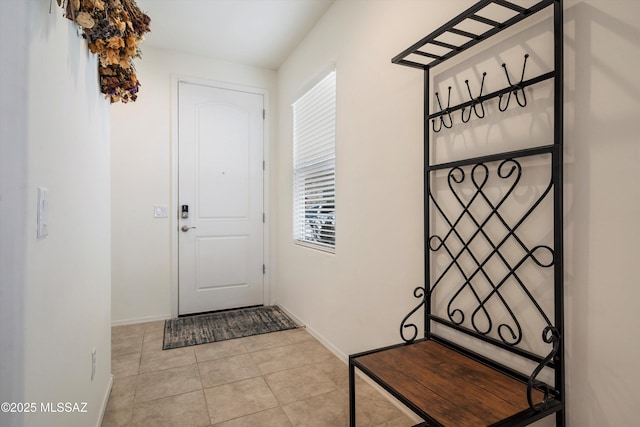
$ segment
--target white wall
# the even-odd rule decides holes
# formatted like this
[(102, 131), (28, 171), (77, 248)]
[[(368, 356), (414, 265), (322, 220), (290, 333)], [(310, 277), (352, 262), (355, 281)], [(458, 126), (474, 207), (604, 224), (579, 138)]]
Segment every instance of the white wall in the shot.
[[(112, 106), (112, 237), (113, 266), (112, 271), (112, 319), (114, 324), (127, 323), (168, 318), (176, 307), (171, 294), (176, 292), (172, 287), (172, 255), (170, 219), (153, 219), (153, 205), (170, 205), (172, 198), (172, 149), (171, 142), (172, 76), (182, 76), (267, 90), (271, 105), (267, 106), (269, 123), (276, 123), (275, 105), (276, 99), (276, 71), (244, 66), (216, 60), (152, 48), (142, 44), (144, 58), (136, 63), (136, 68), (142, 85), (138, 100), (134, 103)], [(268, 139), (275, 142), (275, 126), (271, 126)]]
[[(0, 402), (16, 402), (24, 400), (24, 362), (25, 344), (23, 315), (25, 304), (24, 300), (26, 235), (27, 181), (27, 87), (26, 83), (16, 84), (28, 71), (29, 25), (24, 25), (21, 31), (19, 25), (28, 22), (29, 17), (28, 8), (24, 5), (12, 9), (12, 14), (7, 13), (18, 2), (0, 3), (0, 225), (0, 342), (4, 343), (0, 350)], [(21, 426), (23, 417), (18, 413), (10, 418), (0, 414), (0, 422), (9, 426)], [(12, 38), (6, 36), (10, 29), (18, 33)]]
[(636, 185), (640, 180), (640, 147), (637, 136), (640, 113), (640, 83), (637, 71), (640, 66), (640, 3), (631, 0), (606, 2), (593, 0), (588, 2), (573, 1), (566, 4), (566, 106), (567, 124), (565, 132), (568, 144), (565, 151), (567, 168), (566, 187), (574, 197), (566, 202), (567, 256), (567, 343), (569, 414), (571, 426), (629, 426), (637, 424), (636, 407), (640, 399), (638, 361), (640, 357), (640, 344), (637, 339), (640, 320), (637, 316), (637, 302), (640, 297), (637, 272), (640, 249), (640, 228), (637, 221), (640, 216), (640, 191)]
[[(423, 36), (424, 29), (441, 25), (442, 17), (457, 13), (462, 5), (439, 2), (443, 14), (427, 14), (426, 2), (337, 1), (279, 70), (279, 133), (277, 191), (279, 195), (277, 258), (277, 301), (344, 356), (356, 351), (397, 341), (400, 321), (414, 303), (411, 291), (423, 282), (422, 219), (422, 130), (420, 126), (422, 109), (422, 75), (419, 71), (393, 65), (390, 60), (395, 54)], [(334, 61), (337, 69), (337, 94), (336, 251), (333, 255), (297, 246), (292, 241), (291, 112), (290, 106), (310, 80)]]
[[(20, 417), (1, 413), (1, 425), (52, 426), (97, 426), (108, 395), (111, 380), (110, 371), (110, 163), (108, 103), (99, 91), (96, 58), (88, 52), (85, 42), (55, 4), (50, 14), (48, 0), (33, 1), (4, 1), (0, 4), (2, 52), (2, 89), (0, 101), (2, 122), (2, 161), (0, 193), (2, 273), (2, 358), (1, 401), (34, 402), (38, 412)], [(36, 237), (36, 196), (38, 186), (49, 188), (49, 235), (41, 240)], [(86, 402), (87, 413), (43, 413), (39, 404), (48, 402)], [(96, 377), (91, 381), (91, 353), (94, 346), (97, 352)]]
[[(474, 1), (378, 1), (338, 0), (279, 70), (279, 140), (276, 191), (279, 195), (276, 252), (277, 263), (277, 302), (297, 317), (338, 354), (347, 354), (399, 341), (399, 322), (413, 305), (412, 289), (422, 283), (422, 77), (420, 71), (392, 65), (389, 59), (470, 5)], [(636, 77), (640, 61), (640, 3), (631, 0), (607, 1), (565, 1), (565, 58), (566, 264), (566, 335), (568, 418), (570, 426), (635, 426), (635, 406), (640, 399), (639, 380), (640, 345), (636, 339), (638, 322), (636, 306), (640, 295), (637, 278), (640, 200), (638, 162), (640, 155), (635, 122), (640, 115), (640, 82)], [(291, 237), (291, 129), (290, 104), (310, 80), (333, 61), (337, 61), (338, 101), (337, 185), (337, 248), (334, 256), (293, 245)], [(553, 425), (552, 420), (544, 420), (537, 425)]]

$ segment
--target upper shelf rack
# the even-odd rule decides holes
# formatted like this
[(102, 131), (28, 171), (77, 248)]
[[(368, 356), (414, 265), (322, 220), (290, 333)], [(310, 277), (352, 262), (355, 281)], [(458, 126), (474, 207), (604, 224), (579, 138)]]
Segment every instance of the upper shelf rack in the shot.
[[(554, 0), (543, 0), (527, 8), (506, 0), (482, 0), (402, 52), (392, 59), (393, 63), (421, 69), (429, 69), (459, 54), (492, 36), (517, 23), (554, 3)], [(503, 10), (510, 11), (514, 15), (503, 21), (493, 19), (477, 13), (492, 5), (499, 6)], [(468, 20), (478, 22), (491, 28), (487, 31), (477, 34), (456, 27)], [(460, 45), (436, 39), (450, 32), (456, 36), (462, 36), (463, 40), (469, 40)], [(424, 58), (428, 58), (430, 62), (422, 63), (407, 59), (410, 55), (417, 55)], [(429, 47), (436, 51), (444, 49), (449, 51), (441, 55), (430, 52)]]

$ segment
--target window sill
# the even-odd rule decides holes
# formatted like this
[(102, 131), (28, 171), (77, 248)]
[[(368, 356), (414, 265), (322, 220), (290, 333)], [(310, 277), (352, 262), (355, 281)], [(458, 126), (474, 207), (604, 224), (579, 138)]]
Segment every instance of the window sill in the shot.
[(335, 254), (335, 247), (331, 247), (322, 245), (314, 244), (314, 243), (296, 240), (292, 242), (297, 246), (299, 246), (315, 250), (322, 252), (333, 254)]

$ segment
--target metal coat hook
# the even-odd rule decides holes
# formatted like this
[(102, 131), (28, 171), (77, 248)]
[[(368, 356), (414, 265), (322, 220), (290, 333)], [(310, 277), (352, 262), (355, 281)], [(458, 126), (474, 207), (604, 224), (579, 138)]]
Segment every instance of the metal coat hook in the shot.
[(440, 126), (437, 130), (435, 125), (436, 119), (432, 119), (432, 127), (433, 131), (437, 133), (441, 131), (443, 126), (448, 129), (452, 128), (453, 124), (453, 119), (450, 111), (449, 110), (450, 106), (451, 90), (451, 85), (448, 88), (448, 98), (447, 105), (446, 109), (443, 109), (439, 96), (438, 92), (435, 93), (436, 98), (441, 112), (445, 112), (449, 119), (449, 123), (448, 126), (444, 119), (444, 114), (440, 115), (439, 120), (440, 118)]
[[(503, 107), (503, 94), (499, 95), (499, 102), (498, 107), (501, 112), (506, 111), (509, 105), (512, 92), (514, 95), (517, 103), (522, 107), (526, 107), (527, 103), (526, 94), (524, 89), (522, 86), (524, 79), (525, 70), (527, 61), (529, 54), (524, 54), (524, 60), (520, 82), (516, 84), (511, 83), (507, 68), (505, 63), (502, 64), (503, 69), (504, 68), (507, 79), (509, 85), (512, 89), (508, 93), (507, 97)], [(522, 94), (522, 99), (521, 101), (519, 94), (519, 90)]]
[[(482, 95), (484, 84), (485, 78), (487, 73), (483, 72), (481, 85), (480, 92), (477, 98), (473, 98), (469, 84), (469, 80), (465, 80), (466, 85), (468, 89), (469, 96), (472, 102), (471, 106), (470, 106), (468, 115), (465, 120), (465, 109), (463, 106), (461, 113), (463, 123), (467, 123), (471, 118), (472, 109), (475, 114), (477, 118), (481, 119), (485, 117), (485, 112), (483, 102), (479, 99)], [(481, 110), (481, 114), (479, 114), (477, 107), (479, 103)]]

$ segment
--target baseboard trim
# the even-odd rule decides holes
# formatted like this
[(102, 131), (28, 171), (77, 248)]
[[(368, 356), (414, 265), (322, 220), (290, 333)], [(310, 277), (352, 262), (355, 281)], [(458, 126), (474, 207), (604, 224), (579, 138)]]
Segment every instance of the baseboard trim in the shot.
[(317, 331), (311, 327), (305, 324), (305, 323), (301, 318), (297, 316), (285, 307), (284, 307), (276, 303), (274, 304), (277, 305), (289, 316), (299, 325), (303, 325), (307, 332), (315, 338), (324, 346), (343, 362), (348, 364), (348, 356), (342, 352), (334, 345)]
[(128, 319), (116, 320), (111, 322), (111, 326), (118, 326), (134, 324), (150, 322), (170, 319), (172, 318), (171, 314), (166, 314), (162, 315), (150, 316)]
[[(279, 305), (279, 307), (299, 325), (305, 325), (304, 328), (324, 346), (344, 363), (348, 366), (348, 356), (340, 350), (328, 340), (311, 327), (310, 327), (300, 318), (283, 306)], [(408, 408), (397, 400), (389, 393), (367, 376), (362, 374), (356, 369), (356, 375), (367, 383), (381, 394), (409, 418), (414, 422), (418, 423), (422, 421), (419, 417)]]
[(113, 385), (114, 381), (114, 377), (112, 373), (111, 375), (110, 373), (108, 386), (101, 405), (100, 410), (99, 416), (97, 422), (96, 427), (101, 427), (104, 417), (108, 403), (108, 402)]

